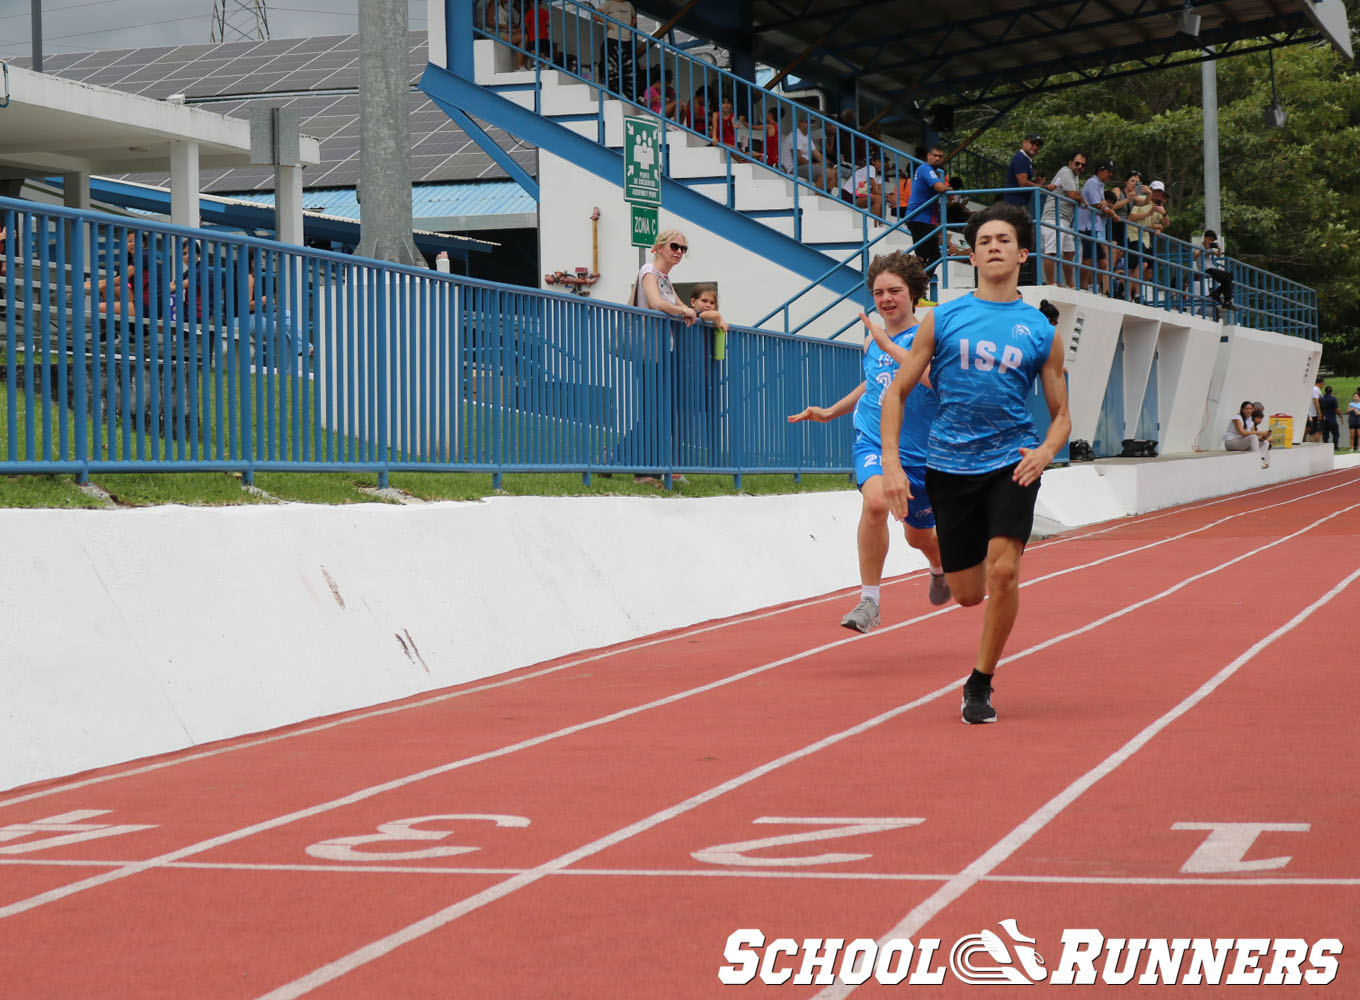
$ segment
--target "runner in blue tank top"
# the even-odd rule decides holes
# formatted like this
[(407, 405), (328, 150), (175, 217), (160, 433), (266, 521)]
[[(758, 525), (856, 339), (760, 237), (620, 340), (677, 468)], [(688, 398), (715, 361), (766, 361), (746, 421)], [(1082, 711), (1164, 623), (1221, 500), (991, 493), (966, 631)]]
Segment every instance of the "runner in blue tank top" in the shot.
[[(1021, 555), (1030, 534), (1041, 474), (1065, 442), (1070, 430), (1061, 339), (1041, 312), (1021, 300), (1017, 289), (1020, 266), (1027, 259), (1034, 228), (1025, 210), (1001, 202), (971, 217), (965, 234), (979, 282), (974, 293), (942, 305), (924, 319), (882, 402), (882, 435), (890, 441), (902, 426), (904, 406), (928, 368), (941, 401), (928, 444), (926, 485), (936, 513), (942, 564), (955, 599), (966, 607), (987, 599), (976, 665), (964, 687), (961, 718), (968, 724), (994, 722), (997, 715), (990, 702), (993, 676), (1018, 612)], [(913, 490), (894, 448), (883, 453), (883, 492), (893, 513), (900, 517), (907, 510)], [(1027, 397), (1036, 378), (1040, 379), (1051, 416), (1050, 428), (1041, 442), (1028, 412)]]
[[(864, 382), (830, 407), (810, 406), (788, 418), (789, 422), (831, 420), (852, 411), (855, 430), (854, 465), (856, 480), (863, 498), (857, 537), (861, 582), (860, 602), (840, 622), (845, 627), (865, 633), (880, 623), (881, 576), (890, 544), (887, 503), (883, 495), (880, 432), (880, 399), (895, 375), (898, 363), (873, 340), (882, 337), (894, 350), (906, 354), (918, 325), (913, 309), (929, 283), (919, 259), (900, 252), (874, 257), (866, 279), (885, 327), (877, 327), (861, 312), (861, 318), (870, 331), (863, 360)], [(932, 573), (929, 600), (942, 606), (951, 596), (941, 567), (934, 517), (926, 491), (926, 440), (937, 402), (933, 389), (925, 382), (912, 396), (892, 449), (911, 478), (913, 494), (903, 519), (907, 543), (925, 556)]]

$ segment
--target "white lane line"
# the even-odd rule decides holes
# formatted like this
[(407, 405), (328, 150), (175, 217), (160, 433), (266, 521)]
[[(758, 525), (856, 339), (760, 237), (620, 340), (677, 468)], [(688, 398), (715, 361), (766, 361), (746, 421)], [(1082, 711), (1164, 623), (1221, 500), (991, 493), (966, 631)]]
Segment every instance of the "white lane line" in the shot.
[[(775, 609), (729, 618), (714, 624), (701, 626), (656, 639), (651, 639), (572, 660), (558, 665), (401, 704), (350, 714), (329, 721), (263, 737), (228, 744), (118, 771), (68, 781), (0, 800), (0, 809), (10, 806), (100, 784), (313, 734), (367, 720), (426, 707), (446, 701), (521, 683), (587, 664), (734, 626), (766, 619), (841, 599), (854, 587)], [(1077, 535), (1066, 535), (1029, 546), (1031, 551), (1069, 542), (1086, 539), (1188, 510), (1211, 506), (1249, 495), (1245, 493), (1209, 501), (1202, 504), (1115, 522), (1109, 526)], [(1269, 506), (1281, 506), (1351, 485), (1353, 480)], [(924, 577), (924, 570), (883, 581), (885, 585), (895, 585)], [(1050, 577), (1023, 582), (1024, 586)], [(1278, 487), (1262, 487), (1262, 493)]]
[(944, 687), (759, 766), (683, 801), (466, 898), (394, 933), (371, 943), (262, 996), (260, 1000), (281, 1000), (298, 997), (384, 956), (397, 948), (445, 926), (455, 920), (583, 860), (703, 805), (774, 771), (859, 735), (945, 694), (957, 691), (958, 682), (954, 681)]
[[(0, 907), (0, 919), (21, 913), (60, 899), (209, 850), (379, 795), (432, 777), (511, 754), (693, 697), (862, 639), (869, 639), (957, 610), (955, 604), (864, 635), (856, 635), (824, 644), (690, 689), (591, 720), (359, 790), (348, 795), (254, 824), (114, 871), (97, 875)], [(1003, 665), (1089, 630), (1178, 590), (1181, 586), (1291, 539), (1360, 505), (1335, 511), (1295, 533), (1277, 539), (1136, 604), (1003, 659)], [(957, 681), (927, 696), (922, 704), (957, 688)], [(1131, 550), (1136, 552), (1170, 542), (1170, 538)], [(1111, 557), (1102, 557), (1091, 565), (1107, 562)]]
[[(682, 701), (844, 645), (865, 637), (856, 635), (825, 644), (680, 692), (557, 730), (358, 790), (347, 795), (232, 831), (144, 861), (135, 862), (117, 870), (88, 878), (0, 907), (0, 919), (12, 916), (78, 893), (265, 832), (456, 770), (495, 759)], [(942, 609), (924, 617), (937, 615), (950, 609)]]
[[(1297, 480), (1221, 497), (1201, 502), (1105, 523), (1105, 526), (1088, 530), (1062, 534), (1027, 547), (1027, 551), (1059, 545), (1074, 541), (1081, 541), (1130, 527), (1140, 526), (1184, 513), (1198, 511), (1229, 503), (1239, 503), (1244, 499), (1252, 499), (1288, 486), (1295, 486), (1302, 482)], [(1262, 511), (1292, 504), (1349, 487), (1360, 481), (1360, 475), (1340, 483), (1305, 493), (1262, 507), (1253, 507), (1250, 512)], [(1317, 478), (1339, 474), (1339, 471), (1320, 474)]]
[[(291, 1000), (339, 978), (478, 909), (694, 809), (766, 775), (865, 732), (947, 694), (956, 694), (961, 678), (926, 695), (748, 771), (710, 789), (478, 893), (358, 949), (264, 995), (258, 1000)], [(1196, 581), (1301, 535), (1309, 530), (1360, 507), (1356, 504), (1330, 513), (1302, 529), (1186, 579), (1153, 598), (1146, 599), (1097, 620), (1106, 623), (1169, 595)], [(959, 886), (978, 869), (969, 886), (988, 873), (995, 863), (983, 870), (976, 861), (929, 898), (944, 898), (951, 886)], [(1094, 622), (1003, 659), (1005, 664), (1097, 627)], [(1278, 630), (1243, 655), (1248, 659), (1283, 631)], [(1212, 680), (1201, 687), (1201, 699), (1221, 682)], [(1215, 676), (1225, 679), (1237, 668), (1232, 664)], [(1180, 714), (1175, 710), (1162, 717), (1164, 726)], [(1145, 731), (1151, 739), (1156, 722)], [(1327, 599), (1344, 588), (1339, 584)], [(1307, 614), (1294, 618), (1295, 624)], [(1182, 705), (1194, 704), (1188, 699)]]
[[(1288, 621), (1258, 641), (1171, 709), (1146, 727), (1107, 758), (1066, 787), (929, 897), (916, 906), (880, 939), (880, 944), (892, 939), (913, 937), (934, 917), (989, 875), (1083, 794), (1123, 764), (1169, 726), (1202, 702), (1246, 664), (1279, 639), (1288, 634), (1343, 592), (1360, 577), (1358, 568)], [(853, 986), (837, 983), (817, 993), (814, 1000), (840, 1000), (853, 991)]]
[[(927, 882), (945, 883), (956, 876), (951, 873), (900, 872), (842, 872), (788, 869), (666, 869), (572, 868), (549, 873), (553, 877), (622, 878), (636, 879), (691, 878), (840, 881)], [(979, 881), (990, 883), (1133, 886), (1206, 886), (1347, 887), (1360, 886), (1360, 877), (1314, 876), (1104, 876), (989, 874)], [(512, 877), (531, 871), (521, 867), (445, 867), (355, 863), (350, 865), (180, 861), (164, 864), (161, 868), (180, 870), (360, 874), (483, 877)], [(73, 867), (113, 868), (137, 863), (129, 860), (64, 860), (0, 859), (0, 866)]]

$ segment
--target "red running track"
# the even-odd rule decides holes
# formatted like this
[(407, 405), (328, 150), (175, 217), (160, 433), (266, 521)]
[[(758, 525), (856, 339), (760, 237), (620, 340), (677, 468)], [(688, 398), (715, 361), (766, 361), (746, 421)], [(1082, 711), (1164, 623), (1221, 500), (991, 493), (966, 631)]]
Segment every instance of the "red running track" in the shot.
[[(837, 627), (851, 591), (682, 630), (363, 712), (0, 794), (0, 995), (9, 1000), (86, 998), (705, 997), (757, 992), (792, 997), (863, 995), (970, 996), (978, 980), (1022, 974), (1024, 937), (1044, 960), (1030, 978), (1097, 977), (1065, 995), (1120, 994), (1151, 974), (1160, 994), (1279, 995), (1294, 977), (1339, 997), (1360, 996), (1360, 851), (1355, 846), (1359, 740), (1347, 697), (1359, 579), (1360, 472), (1347, 470), (1075, 532), (1028, 547), (1021, 615), (996, 682), (999, 725), (969, 728), (958, 721), (959, 685), (970, 668), (982, 609), (930, 609), (920, 573), (885, 589), (885, 627), (861, 637)], [(804, 960), (828, 946), (808, 939), (858, 941), (825, 966)]]

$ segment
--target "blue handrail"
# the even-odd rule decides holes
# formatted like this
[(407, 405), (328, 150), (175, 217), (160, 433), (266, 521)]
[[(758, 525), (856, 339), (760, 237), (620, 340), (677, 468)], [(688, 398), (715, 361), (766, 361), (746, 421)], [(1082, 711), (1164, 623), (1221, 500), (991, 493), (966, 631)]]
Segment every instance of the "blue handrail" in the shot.
[[(1065, 283), (1069, 269), (1088, 287), (1093, 280), (1115, 298), (1200, 317), (1229, 320), (1236, 324), (1318, 341), (1318, 309), (1315, 289), (1224, 255), (1214, 255), (1216, 263), (1232, 277), (1233, 292), (1230, 304), (1212, 295), (1219, 282), (1207, 273), (1203, 248), (1136, 223), (1126, 222), (1122, 239), (1096, 238), (1096, 250), (1104, 250), (1105, 266), (1086, 261), (1082, 254), (1084, 234), (1075, 228), (1077, 202), (1059, 194), (1028, 189), (987, 189), (960, 193), (970, 200), (989, 203), (1005, 193), (1024, 192), (1032, 218), (1036, 219), (1035, 284), (1049, 284), (1046, 274), (1051, 264), (1056, 283)], [(1072, 223), (1063, 221), (1059, 208), (1064, 201), (1073, 209)], [(1062, 254), (1070, 240), (1075, 260), (1067, 261)], [(948, 287), (948, 268), (939, 270), (943, 287)], [(960, 223), (950, 223), (948, 229), (958, 234), (965, 226)], [(954, 254), (949, 260), (967, 260)]]
[(7, 474), (196, 470), (257, 471), (367, 470), (385, 480), (391, 471), (511, 471), (785, 473), (849, 471), (849, 427), (787, 425), (783, 417), (815, 398), (838, 398), (861, 377), (856, 346), (737, 328), (727, 331), (725, 358), (715, 359), (712, 329), (687, 326), (655, 312), (255, 239), (0, 198), (0, 215), (8, 231), (0, 290), (0, 392), (0, 470)]

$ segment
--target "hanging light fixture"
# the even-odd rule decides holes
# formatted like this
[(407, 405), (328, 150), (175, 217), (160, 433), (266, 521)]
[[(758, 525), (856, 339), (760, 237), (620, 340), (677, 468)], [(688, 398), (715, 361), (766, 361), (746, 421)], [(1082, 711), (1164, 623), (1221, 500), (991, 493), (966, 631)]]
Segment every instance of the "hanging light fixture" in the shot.
[(1201, 22), (1201, 16), (1194, 11), (1192, 0), (1187, 0), (1178, 20), (1178, 31), (1191, 37), (1199, 37)]

